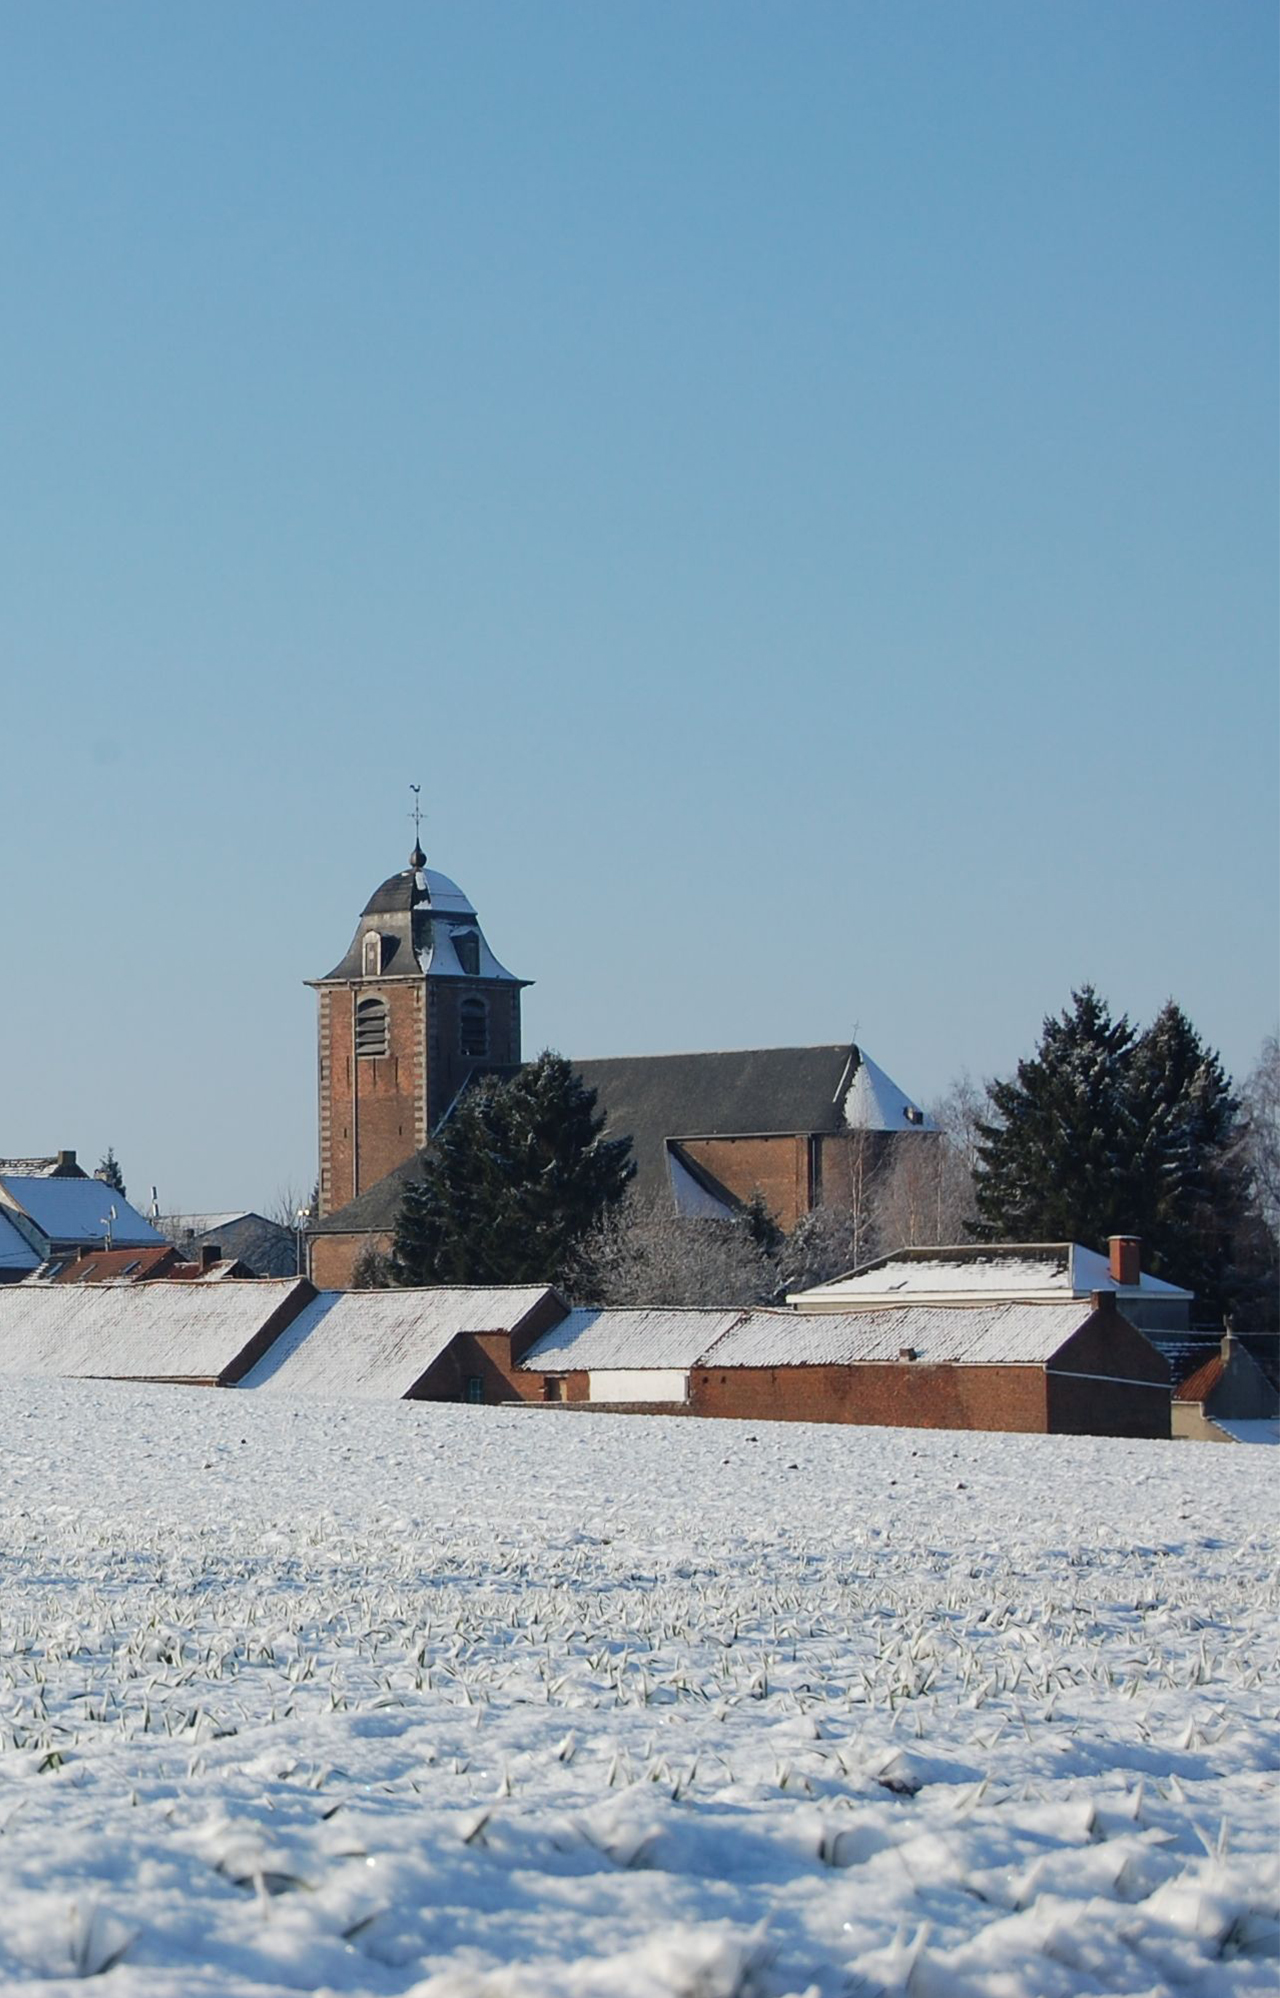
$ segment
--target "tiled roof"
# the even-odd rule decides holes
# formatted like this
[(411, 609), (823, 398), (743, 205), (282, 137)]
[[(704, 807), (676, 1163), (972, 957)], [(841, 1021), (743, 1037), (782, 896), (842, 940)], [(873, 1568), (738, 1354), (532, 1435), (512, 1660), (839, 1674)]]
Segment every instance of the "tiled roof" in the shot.
[(1224, 1371), (1225, 1363), (1219, 1351), (1180, 1383), (1174, 1390), (1174, 1399), (1183, 1402), (1204, 1402), (1220, 1382)]
[(239, 1385), (285, 1395), (304, 1394), (341, 1398), (396, 1399), (405, 1397), (459, 1332), (515, 1331), (535, 1308), (554, 1295), (544, 1286), (442, 1288), (320, 1293), (286, 1329)]

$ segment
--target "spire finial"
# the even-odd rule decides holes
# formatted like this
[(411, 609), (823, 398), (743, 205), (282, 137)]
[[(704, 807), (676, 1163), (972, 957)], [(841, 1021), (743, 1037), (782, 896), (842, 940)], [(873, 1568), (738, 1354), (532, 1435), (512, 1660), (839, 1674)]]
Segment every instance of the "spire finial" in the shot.
[(414, 804), (410, 814), (415, 824), (415, 843), (410, 858), (410, 866), (418, 870), (425, 865), (425, 855), (421, 848), (420, 839), (420, 830), (422, 818), (420, 803), (420, 785), (411, 783), (409, 788), (414, 798)]

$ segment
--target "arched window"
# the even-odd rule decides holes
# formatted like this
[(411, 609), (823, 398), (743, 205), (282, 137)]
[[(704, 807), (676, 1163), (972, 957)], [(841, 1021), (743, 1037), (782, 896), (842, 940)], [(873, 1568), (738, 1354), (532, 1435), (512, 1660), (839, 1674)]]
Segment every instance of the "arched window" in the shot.
[(453, 936), (454, 950), (463, 972), (471, 976), (479, 975), (479, 941), (477, 933), (473, 930), (454, 931)]
[(389, 1040), (388, 1010), (385, 1001), (379, 998), (369, 998), (359, 1002), (356, 1009), (355, 1052), (358, 1057), (380, 1057), (388, 1054)]
[(460, 1049), (464, 1056), (475, 1058), (487, 1057), (489, 1049), (487, 1005), (481, 997), (469, 997), (462, 999), (460, 1007)]
[(382, 969), (382, 939), (378, 933), (372, 932), (365, 935), (363, 942), (362, 970), (365, 977), (379, 977)]

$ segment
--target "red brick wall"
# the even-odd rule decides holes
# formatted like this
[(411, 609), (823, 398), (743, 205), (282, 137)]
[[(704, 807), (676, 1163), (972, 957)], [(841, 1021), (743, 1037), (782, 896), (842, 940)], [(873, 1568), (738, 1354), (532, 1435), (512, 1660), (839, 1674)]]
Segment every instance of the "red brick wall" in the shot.
[(315, 1235), (309, 1239), (309, 1274), (317, 1289), (346, 1289), (351, 1287), (353, 1267), (363, 1252), (369, 1246), (383, 1253), (389, 1252), (392, 1239), (390, 1234)]
[(782, 1227), (789, 1230), (810, 1207), (809, 1170), (809, 1139), (805, 1134), (757, 1137), (717, 1137), (681, 1141), (689, 1155), (714, 1175), (730, 1192), (747, 1202), (758, 1188)]
[(902, 1363), (693, 1370), (689, 1395), (693, 1413), (758, 1420), (841, 1422), (868, 1425), (1044, 1432), (1047, 1422), (1044, 1373), (1036, 1367), (930, 1367), (908, 1361)]

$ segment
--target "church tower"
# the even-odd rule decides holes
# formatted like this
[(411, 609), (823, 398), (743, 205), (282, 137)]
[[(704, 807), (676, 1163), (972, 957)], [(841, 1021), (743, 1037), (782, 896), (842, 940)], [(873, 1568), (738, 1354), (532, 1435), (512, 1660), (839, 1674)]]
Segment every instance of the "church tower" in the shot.
[(329, 1215), (380, 1180), (426, 1143), (469, 1076), (480, 1071), (509, 1070), (520, 1064), (520, 994), (525, 984), (499, 964), (487, 945), (472, 904), (452, 880), (428, 867), (416, 841), (407, 868), (383, 882), (368, 901), (347, 954), (325, 977), (309, 982), (319, 995), (319, 1218)]

